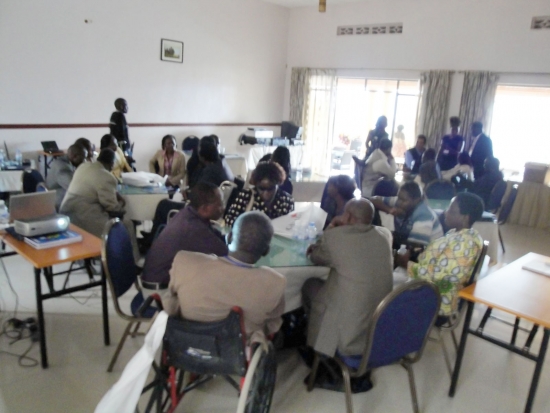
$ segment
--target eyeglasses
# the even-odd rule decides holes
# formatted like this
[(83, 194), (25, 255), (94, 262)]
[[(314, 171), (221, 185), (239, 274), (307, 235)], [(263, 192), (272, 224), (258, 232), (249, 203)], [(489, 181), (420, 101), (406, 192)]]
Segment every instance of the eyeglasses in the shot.
[(271, 192), (275, 190), (276, 190), (277, 186), (275, 185), (276, 186), (264, 187), (257, 186), (256, 189), (260, 192)]

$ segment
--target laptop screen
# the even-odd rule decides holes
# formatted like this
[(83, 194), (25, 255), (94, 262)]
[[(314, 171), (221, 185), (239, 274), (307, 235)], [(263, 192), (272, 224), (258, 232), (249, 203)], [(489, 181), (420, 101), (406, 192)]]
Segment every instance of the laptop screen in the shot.
[(46, 192), (41, 192), (18, 195), (11, 196), (9, 201), (10, 219), (12, 221), (16, 220), (37, 218), (56, 214), (55, 204), (56, 200), (56, 191), (48, 191)]
[(52, 153), (59, 152), (59, 150), (56, 142), (54, 141), (42, 141), (41, 143), (43, 147), (44, 152)]

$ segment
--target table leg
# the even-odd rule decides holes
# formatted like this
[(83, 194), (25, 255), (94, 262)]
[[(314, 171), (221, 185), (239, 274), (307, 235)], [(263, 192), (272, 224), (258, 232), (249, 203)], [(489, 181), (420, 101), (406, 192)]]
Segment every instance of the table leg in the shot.
[(531, 412), (537, 388), (545, 357), (548, 345), (550, 334), (550, 329), (545, 328), (543, 338), (536, 363), (536, 365), (531, 384), (527, 401), (524, 412), (529, 413)]
[(44, 177), (46, 180), (47, 176), (47, 171), (48, 167), (47, 160), (47, 156), (48, 155), (44, 154)]
[(474, 307), (474, 302), (468, 302), (468, 306), (465, 319), (462, 333), (457, 354), (455, 365), (452, 376), (451, 385), (449, 391), (449, 397), (454, 397), (459, 374), (464, 353), (468, 334), (469, 334), (469, 329)]
[(36, 268), (34, 269), (35, 275), (35, 283), (37, 304), (38, 322), (38, 328), (40, 341), (41, 363), (44, 369), (48, 368), (47, 352), (46, 343), (45, 324), (44, 317), (42, 296), (41, 281), (41, 269)]
[(110, 345), (110, 333), (109, 329), (108, 308), (107, 283), (105, 272), (102, 267), (102, 281), (101, 285), (102, 295), (102, 309), (103, 317), (104, 339), (104, 345)]

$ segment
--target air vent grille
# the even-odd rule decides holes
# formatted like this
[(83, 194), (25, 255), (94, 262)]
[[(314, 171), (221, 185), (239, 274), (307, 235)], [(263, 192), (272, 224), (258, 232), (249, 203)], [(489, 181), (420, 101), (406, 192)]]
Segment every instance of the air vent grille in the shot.
[(393, 34), (403, 34), (403, 23), (388, 23), (386, 24), (356, 25), (357, 26), (337, 26), (337, 36), (362, 35), (370, 35)]
[(541, 16), (537, 17), (533, 17), (531, 27), (531, 29), (537, 30), (540, 29), (550, 29), (550, 16)]

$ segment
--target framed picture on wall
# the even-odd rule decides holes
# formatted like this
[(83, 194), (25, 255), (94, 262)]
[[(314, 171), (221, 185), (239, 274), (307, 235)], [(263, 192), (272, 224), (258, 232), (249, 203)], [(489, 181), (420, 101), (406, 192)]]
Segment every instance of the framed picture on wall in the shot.
[(167, 39), (161, 39), (161, 60), (179, 63), (183, 63), (183, 46), (184, 48), (183, 42), (176, 41)]

